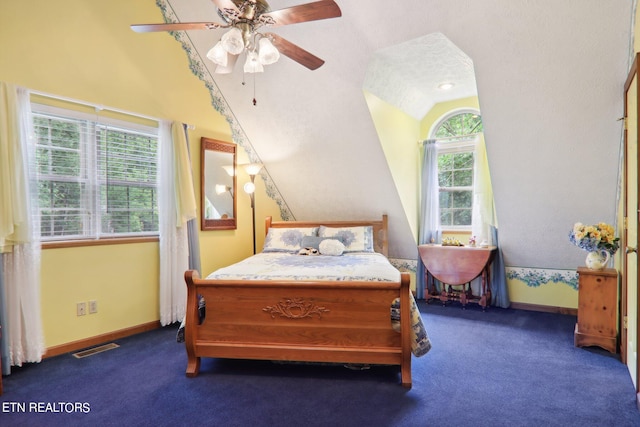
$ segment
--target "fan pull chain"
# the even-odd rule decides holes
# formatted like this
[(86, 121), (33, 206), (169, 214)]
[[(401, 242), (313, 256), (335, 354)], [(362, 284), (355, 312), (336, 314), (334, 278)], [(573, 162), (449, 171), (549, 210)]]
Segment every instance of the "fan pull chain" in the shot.
[(256, 77), (254, 72), (254, 85), (253, 90), (254, 94), (253, 101), (253, 105), (255, 106), (257, 105), (256, 94)]
[[(255, 107), (257, 105), (256, 92), (256, 73), (253, 73), (253, 96), (254, 94), (252, 102)], [(245, 76), (246, 78), (246, 73), (243, 73), (243, 79), (241, 84), (244, 86), (245, 84), (246, 86)]]

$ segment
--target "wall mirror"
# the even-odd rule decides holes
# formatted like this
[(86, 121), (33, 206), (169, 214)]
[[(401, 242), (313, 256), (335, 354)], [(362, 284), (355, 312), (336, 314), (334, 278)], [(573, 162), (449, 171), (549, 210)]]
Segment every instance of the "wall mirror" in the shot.
[(203, 137), (201, 143), (201, 230), (209, 230), (236, 229), (236, 144)]

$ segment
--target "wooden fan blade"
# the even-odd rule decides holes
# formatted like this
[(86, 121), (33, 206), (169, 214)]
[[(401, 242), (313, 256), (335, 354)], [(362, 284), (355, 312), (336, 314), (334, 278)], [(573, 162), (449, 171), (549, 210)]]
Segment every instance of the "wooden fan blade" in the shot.
[(164, 31), (178, 31), (191, 30), (214, 29), (222, 28), (228, 26), (210, 22), (201, 22), (195, 23), (177, 23), (155, 24), (141, 24), (131, 25), (132, 30), (139, 33)]
[(315, 70), (324, 64), (324, 60), (319, 58), (307, 51), (279, 36), (274, 33), (266, 33), (266, 34), (280, 53), (286, 56), (311, 70)]
[(342, 16), (339, 6), (332, 0), (322, 0), (314, 2), (282, 9), (262, 14), (260, 19), (268, 18), (272, 18), (275, 23), (270, 23), (270, 26), (280, 26), (304, 22), (338, 17)]

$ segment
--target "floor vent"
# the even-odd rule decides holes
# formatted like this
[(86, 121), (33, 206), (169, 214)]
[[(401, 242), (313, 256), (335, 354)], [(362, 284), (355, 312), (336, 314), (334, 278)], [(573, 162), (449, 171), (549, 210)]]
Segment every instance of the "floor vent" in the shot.
[(120, 346), (114, 343), (109, 343), (85, 350), (73, 354), (73, 356), (78, 359), (83, 358), (97, 354), (106, 351), (117, 348)]

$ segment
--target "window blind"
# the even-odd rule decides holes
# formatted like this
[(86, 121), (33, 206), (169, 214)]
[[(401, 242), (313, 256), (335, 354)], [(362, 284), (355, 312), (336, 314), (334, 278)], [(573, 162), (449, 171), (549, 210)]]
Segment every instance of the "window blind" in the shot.
[(49, 240), (127, 236), (158, 234), (157, 183), (157, 129), (113, 119), (105, 119), (74, 111), (42, 106), (34, 106), (34, 128), (37, 146), (38, 198), (42, 240)]

